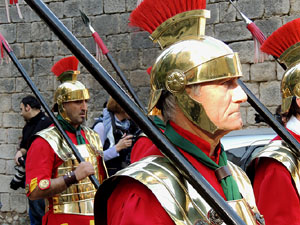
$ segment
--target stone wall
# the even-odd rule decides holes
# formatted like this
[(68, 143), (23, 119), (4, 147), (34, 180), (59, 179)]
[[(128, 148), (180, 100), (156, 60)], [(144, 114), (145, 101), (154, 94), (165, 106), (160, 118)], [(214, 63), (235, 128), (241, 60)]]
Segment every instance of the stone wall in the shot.
[[(135, 8), (136, 0), (46, 0), (44, 1), (54, 13), (91, 53), (95, 55), (95, 46), (90, 33), (81, 20), (79, 9), (86, 13), (90, 19), (93, 26), (107, 45), (115, 59), (146, 106), (149, 95), (149, 77), (145, 71), (153, 63), (160, 50), (148, 38), (148, 34), (128, 26), (128, 18), (131, 11)], [(50, 72), (51, 66), (60, 58), (70, 55), (70, 52), (31, 9), (24, 1), (20, 0), (20, 8), (24, 18), (20, 19), (17, 13), (16, 6), (9, 6), (11, 22), (8, 24), (5, 9), (5, 1), (0, 1), (0, 32), (7, 40), (18, 58), (48, 103), (52, 105), (53, 92), (58, 84), (54, 76)], [(20, 138), (24, 122), (19, 113), (19, 100), (31, 92), (15, 67), (12, 63), (8, 64), (4, 62), (0, 67), (0, 181), (0, 200), (3, 205), (0, 212), (0, 224), (27, 224), (29, 220), (26, 216), (27, 206), (24, 190), (13, 191), (9, 187), (10, 181), (15, 173), (13, 160)], [(211, 18), (207, 22), (206, 33), (225, 42), (240, 55), (244, 75), (243, 80), (251, 91), (273, 112), (281, 101), (279, 89), (283, 71), (271, 58), (263, 63), (253, 64), (253, 41), (250, 33), (234, 8), (225, 0), (209, 0), (207, 7), (211, 12)], [(296, 0), (239, 0), (238, 4), (242, 12), (255, 22), (260, 29), (268, 36), (277, 28), (300, 15), (300, 2)], [(98, 115), (104, 102), (107, 98), (107, 94), (103, 87), (81, 66), (79, 79), (90, 89), (92, 97), (89, 106), (89, 118), (88, 125), (93, 124), (93, 118)], [(242, 107), (242, 113), (245, 127), (265, 126), (265, 124), (255, 124), (254, 116), (255, 110), (246, 102)], [(120, 83), (119, 79), (107, 60), (101, 62), (104, 68)]]

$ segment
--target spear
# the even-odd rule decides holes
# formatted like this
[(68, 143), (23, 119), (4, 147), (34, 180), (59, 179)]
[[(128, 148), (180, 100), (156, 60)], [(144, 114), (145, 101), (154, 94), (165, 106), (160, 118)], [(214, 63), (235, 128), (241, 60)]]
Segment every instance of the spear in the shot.
[(103, 68), (99, 63), (86, 49), (72, 34), (65, 26), (49, 9), (41, 0), (25, 0), (30, 7), (46, 22), (49, 27), (69, 49), (95, 78), (120, 105), (127, 113), (139, 126), (145, 133), (149, 137), (174, 165), (176, 165), (183, 175), (195, 189), (218, 214), (223, 219), (226, 224), (241, 224), (245, 225), (245, 223), (217, 192), (174, 146), (168, 140), (155, 125), (128, 96), (124, 91)]
[[(25, 80), (32, 91), (38, 99), (45, 110), (54, 123), (60, 133), (66, 141), (68, 145), (72, 150), (75, 156), (79, 163), (85, 161), (83, 157), (81, 156), (79, 152), (66, 133), (60, 124), (51, 110), (35, 85), (32, 81), (24, 68), (17, 58), (7, 42), (1, 33), (0, 34), (0, 41), (1, 47), (3, 47), (14, 64)], [(98, 181), (95, 177), (94, 175), (90, 175), (89, 177), (96, 189), (98, 189), (100, 185)]]
[[(138, 105), (146, 114), (146, 112), (145, 108), (142, 103), (139, 99), (131, 85), (128, 81), (123, 73), (117, 63), (114, 59), (110, 53), (108, 49), (99, 35), (94, 29), (91, 25), (90, 19), (86, 16), (87, 15), (80, 10), (79, 10), (84, 24), (88, 27), (91, 32), (96, 44), (101, 50), (96, 50), (98, 51), (102, 51), (103, 55), (106, 55), (107, 58), (115, 70), (127, 89)], [(102, 58), (100, 57), (95, 57), (98, 58)]]

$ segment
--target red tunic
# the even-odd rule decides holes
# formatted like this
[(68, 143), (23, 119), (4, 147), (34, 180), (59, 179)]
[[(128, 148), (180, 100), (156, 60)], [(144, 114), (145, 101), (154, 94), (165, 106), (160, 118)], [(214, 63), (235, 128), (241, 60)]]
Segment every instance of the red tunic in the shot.
[[(40, 137), (35, 139), (30, 148), (27, 155), (26, 166), (26, 185), (34, 186), (34, 184), (39, 184), (39, 180), (45, 179), (49, 180), (57, 176), (57, 169), (63, 162), (54, 151), (46, 140)], [(72, 224), (89, 225), (93, 224), (94, 218), (93, 216), (76, 215), (66, 214), (54, 214), (52, 201), (53, 200), (49, 199), (49, 210), (43, 218), (43, 225), (62, 225), (60, 224), (68, 225)], [(76, 135), (67, 131), (65, 131), (75, 145), (77, 145)], [(81, 133), (88, 144), (88, 142), (82, 129)], [(31, 194), (29, 192), (27, 195)]]
[[(136, 225), (140, 224), (147, 225), (174, 225), (174, 223), (151, 191), (145, 186), (137, 181), (127, 178), (122, 178), (120, 183), (113, 192), (108, 201), (107, 208), (107, 225)], [(215, 175), (214, 170), (210, 169), (197, 161), (197, 160), (187, 153), (181, 150), (180, 150), (191, 163), (217, 191), (225, 200), (225, 196), (222, 188)], [(205, 154), (209, 155), (210, 149), (210, 144), (201, 139), (197, 136), (183, 129), (171, 122), (171, 125), (175, 130), (179, 134), (199, 147)], [(158, 148), (154, 144), (146, 151), (142, 151), (145, 153), (140, 155), (141, 158), (151, 155), (162, 155)], [(218, 164), (220, 152), (220, 147), (215, 156), (210, 158)]]
[[(299, 196), (291, 176), (288, 170), (279, 162), (274, 159), (268, 158), (260, 158), (259, 164), (255, 171), (255, 176), (253, 186), (255, 196), (258, 209), (265, 218), (266, 225), (300, 225), (300, 205)], [(296, 134), (289, 130), (290, 133), (300, 142), (300, 136)], [(276, 140), (282, 139), (278, 136), (273, 139)]]

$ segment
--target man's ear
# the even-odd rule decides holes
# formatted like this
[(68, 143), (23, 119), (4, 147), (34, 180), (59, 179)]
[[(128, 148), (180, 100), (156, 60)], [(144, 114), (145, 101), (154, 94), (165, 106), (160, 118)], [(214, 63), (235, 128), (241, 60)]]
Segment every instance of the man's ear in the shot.
[(31, 107), (28, 103), (25, 107), (25, 111), (28, 112), (31, 110)]

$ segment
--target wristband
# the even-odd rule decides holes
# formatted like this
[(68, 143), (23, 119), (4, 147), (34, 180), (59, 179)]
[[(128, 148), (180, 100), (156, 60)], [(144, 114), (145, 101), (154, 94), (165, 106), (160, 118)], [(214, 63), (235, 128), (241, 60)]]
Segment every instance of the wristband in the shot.
[(70, 171), (66, 173), (63, 177), (65, 183), (67, 187), (71, 186), (73, 184), (78, 183), (77, 179), (76, 178), (75, 173), (74, 171)]

